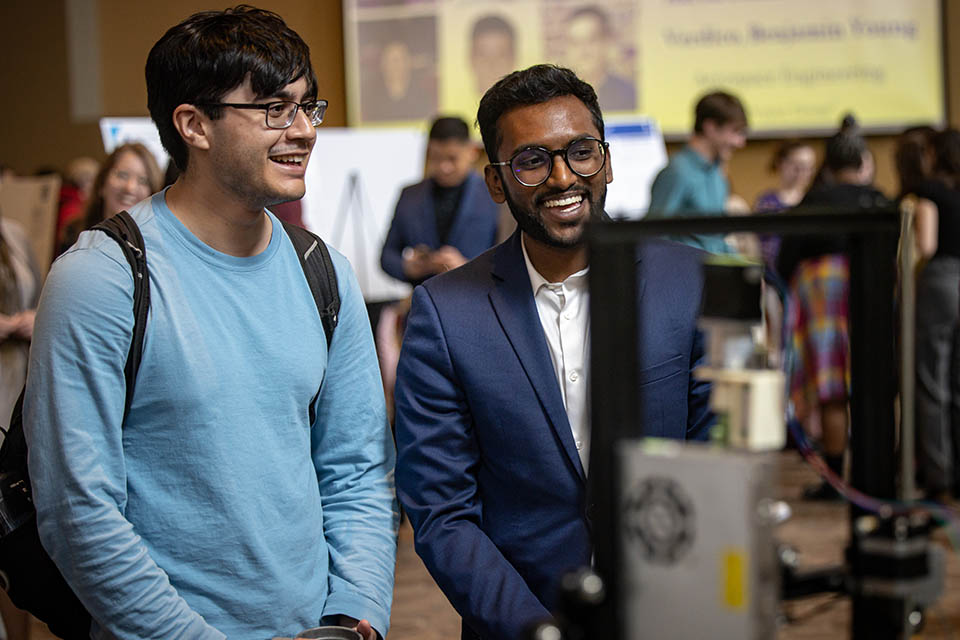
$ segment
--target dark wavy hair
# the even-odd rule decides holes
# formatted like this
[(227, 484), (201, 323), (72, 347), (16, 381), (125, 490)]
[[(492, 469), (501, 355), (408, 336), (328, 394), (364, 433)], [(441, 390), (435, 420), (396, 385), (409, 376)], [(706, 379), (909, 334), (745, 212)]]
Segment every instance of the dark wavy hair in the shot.
[(501, 116), (516, 107), (541, 104), (558, 97), (573, 96), (580, 100), (590, 112), (593, 122), (600, 134), (600, 138), (604, 140), (604, 124), (596, 93), (592, 86), (582, 80), (570, 69), (549, 64), (538, 64), (523, 70), (515, 71), (500, 80), (486, 91), (479, 104), (477, 120), (486, 153), (491, 162), (498, 161), (497, 152), (502, 139), (497, 123)]
[(955, 189), (960, 187), (960, 131), (954, 128), (948, 128), (934, 136), (933, 143), (935, 158), (934, 169), (937, 176), (945, 181), (949, 185)]
[(897, 140), (895, 152), (895, 163), (900, 183), (901, 194), (910, 193), (922, 182), (930, 177), (934, 168), (934, 141), (937, 135), (937, 130), (927, 124), (908, 128), (901, 133)]
[[(317, 81), (311, 65), (308, 45), (277, 14), (245, 5), (221, 11), (206, 11), (194, 14), (165, 33), (149, 52), (145, 70), (149, 111), (158, 129), (163, 145), (181, 171), (187, 170), (188, 149), (173, 124), (172, 115), (178, 105), (220, 101), (225, 94), (240, 85), (249, 77), (253, 92), (260, 98), (274, 95), (287, 85), (302, 78), (306, 78), (309, 95), (316, 96)], [(200, 107), (211, 119), (218, 119), (221, 114), (221, 108)]]

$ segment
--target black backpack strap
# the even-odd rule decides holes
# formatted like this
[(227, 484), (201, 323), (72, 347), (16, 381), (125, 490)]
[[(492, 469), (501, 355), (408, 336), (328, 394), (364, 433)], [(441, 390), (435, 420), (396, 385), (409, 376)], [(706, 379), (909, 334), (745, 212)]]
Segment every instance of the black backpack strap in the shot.
[(126, 392), (124, 418), (128, 414), (131, 406), (136, 378), (140, 365), (150, 300), (149, 281), (144, 242), (137, 224), (127, 211), (122, 211), (91, 228), (104, 232), (118, 243), (127, 261), (130, 265), (134, 281), (133, 308), (135, 320), (130, 348), (124, 369), (126, 384)]
[(281, 221), (286, 232), (293, 244), (315, 301), (323, 325), (328, 347), (331, 343), (334, 330), (337, 326), (340, 307), (340, 300), (335, 270), (328, 250), (324, 242), (312, 232), (295, 225)]

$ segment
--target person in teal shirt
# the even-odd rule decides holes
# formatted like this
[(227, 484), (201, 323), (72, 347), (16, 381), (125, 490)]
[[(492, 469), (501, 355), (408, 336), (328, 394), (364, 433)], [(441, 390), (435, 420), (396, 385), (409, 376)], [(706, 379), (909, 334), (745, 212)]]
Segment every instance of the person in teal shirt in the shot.
[(182, 173), (175, 184), (130, 208), (144, 238), (150, 281), (150, 306), (141, 363), (129, 413), (124, 420), (124, 365), (131, 340), (133, 278), (117, 244), (100, 231), (87, 231), (54, 263), (41, 295), (28, 374), (24, 424), (41, 541), (91, 616), (90, 638), (262, 640), (325, 624), (352, 625), (368, 640), (387, 635), (392, 595), (398, 515), (393, 480), (395, 458), (372, 336), (359, 285), (345, 257), (330, 249), (341, 301), (338, 324), (328, 346), (319, 314), (291, 240), (268, 206), (304, 196), (306, 168), (326, 104), (319, 100), (307, 45), (276, 14), (242, 6), (232, 10), (198, 13), (168, 31), (149, 53), (146, 67), (148, 106), (163, 143)]
[[(745, 111), (739, 99), (729, 93), (718, 91), (703, 96), (696, 105), (694, 131), (685, 147), (671, 157), (669, 163), (659, 172), (652, 185), (648, 218), (659, 218), (690, 216), (723, 216), (729, 194), (729, 184), (723, 169), (736, 149), (742, 148), (745, 144), (748, 123)], [(674, 239), (713, 253), (730, 253), (729, 249), (722, 236), (706, 234), (692, 234)]]

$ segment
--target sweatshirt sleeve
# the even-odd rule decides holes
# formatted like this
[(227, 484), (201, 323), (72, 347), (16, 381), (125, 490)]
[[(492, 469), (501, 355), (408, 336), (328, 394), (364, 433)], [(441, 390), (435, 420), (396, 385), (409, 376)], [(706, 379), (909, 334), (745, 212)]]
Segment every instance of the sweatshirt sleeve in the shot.
[(103, 233), (84, 248), (73, 248), (53, 265), (42, 292), (37, 314), (24, 407), (24, 428), (29, 450), (29, 465), (41, 541), (98, 626), (117, 638), (222, 639), (226, 636), (213, 628), (182, 599), (124, 515), (127, 493), (122, 431), (125, 392), (124, 367), (132, 335), (132, 275), (120, 252)]
[(368, 620), (383, 638), (387, 634), (392, 597), (396, 550), (396, 536), (399, 519), (394, 484), (395, 447), (387, 420), (381, 378), (369, 321), (355, 275), (344, 257), (332, 249), (330, 253), (335, 265), (341, 299), (340, 315), (328, 352), (327, 372), (318, 397), (312, 447), (323, 509), (324, 533), (329, 551), (329, 593), (323, 612), (324, 620), (331, 621), (339, 614)]

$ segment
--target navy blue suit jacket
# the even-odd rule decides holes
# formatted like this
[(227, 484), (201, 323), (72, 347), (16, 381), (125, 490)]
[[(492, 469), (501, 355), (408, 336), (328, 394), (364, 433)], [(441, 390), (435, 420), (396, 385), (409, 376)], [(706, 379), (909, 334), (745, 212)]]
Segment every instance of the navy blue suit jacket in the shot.
[[(415, 546), (429, 571), (462, 617), (466, 628), (485, 640), (514, 640), (530, 622), (548, 617), (556, 604), (557, 583), (565, 572), (591, 563), (589, 527), (585, 513), (585, 477), (562, 400), (517, 234), (459, 269), (434, 277), (415, 289), (398, 368), (396, 390), (397, 490), (415, 531)], [(676, 438), (703, 438), (712, 418), (708, 408), (709, 385), (695, 381), (690, 374), (702, 356), (702, 343), (696, 327), (702, 284), (699, 250), (665, 242), (646, 245), (638, 251), (639, 363), (644, 412), (643, 429), (646, 435)]]
[(466, 179), (462, 196), (446, 241), (438, 237), (433, 194), (433, 179), (427, 179), (404, 188), (396, 206), (395, 213), (381, 252), (381, 266), (386, 273), (400, 280), (409, 281), (403, 271), (402, 251), (407, 247), (425, 245), (431, 249), (437, 249), (446, 244), (457, 248), (469, 261), (496, 244), (499, 210), (491, 198), (482, 177), (473, 171)]

